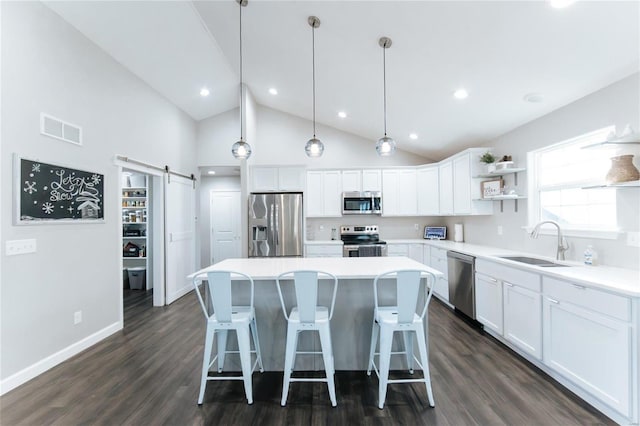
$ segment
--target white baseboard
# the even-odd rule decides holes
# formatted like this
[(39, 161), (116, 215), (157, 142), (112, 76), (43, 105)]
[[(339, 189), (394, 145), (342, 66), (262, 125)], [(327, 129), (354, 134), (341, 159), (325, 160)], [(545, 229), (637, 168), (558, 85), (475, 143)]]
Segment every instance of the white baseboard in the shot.
[(173, 293), (168, 297), (167, 304), (170, 304), (187, 294), (193, 290), (193, 286), (189, 285), (184, 287)]
[(115, 333), (123, 328), (122, 322), (116, 322), (81, 340), (39, 361), (8, 377), (0, 382), (0, 396), (4, 394), (34, 378), (104, 339)]

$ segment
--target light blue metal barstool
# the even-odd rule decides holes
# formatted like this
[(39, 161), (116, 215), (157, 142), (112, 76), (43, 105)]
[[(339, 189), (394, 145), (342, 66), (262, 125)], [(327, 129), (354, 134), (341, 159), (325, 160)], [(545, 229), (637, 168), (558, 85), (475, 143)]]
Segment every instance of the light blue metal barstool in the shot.
[[(369, 376), (373, 367), (379, 379), (379, 399), (378, 406), (381, 410), (384, 406), (388, 384), (401, 383), (421, 382), (425, 383), (429, 404), (432, 408), (434, 404), (429, 367), (427, 339), (425, 333), (423, 320), (427, 311), (432, 294), (435, 277), (430, 271), (418, 270), (399, 270), (389, 271), (377, 276), (373, 282), (375, 303), (369, 361), (367, 372)], [(411, 379), (399, 379), (389, 380), (390, 356), (399, 354), (405, 354), (409, 372), (413, 375), (413, 362), (416, 361), (423, 371), (423, 378)], [(386, 280), (395, 279), (395, 305), (389, 306), (380, 306), (378, 294), (380, 281)], [(393, 332), (402, 332), (406, 349), (401, 352), (392, 352)], [(417, 309), (420, 286), (422, 278), (426, 278), (425, 287), (424, 306), (420, 313)], [(413, 337), (414, 333), (417, 340), (420, 357), (419, 361), (413, 354)], [(374, 355), (379, 355), (380, 369), (374, 364)], [(379, 348), (379, 354), (374, 351), (380, 337)]]
[[(252, 389), (252, 374), (258, 364), (260, 372), (264, 371), (261, 356), (254, 307), (254, 283), (251, 277), (243, 273), (231, 271), (213, 271), (197, 275), (193, 279), (193, 285), (207, 322), (198, 404), (202, 405), (207, 381), (212, 380), (243, 380), (247, 400), (249, 404), (253, 404)], [(218, 373), (223, 371), (225, 356), (229, 353), (239, 354), (242, 368), (242, 376), (208, 376), (209, 369), (218, 360)], [(250, 306), (232, 306), (232, 288), (246, 282), (250, 283)], [(227, 334), (230, 329), (236, 331), (238, 343), (238, 351), (226, 351)], [(209, 305), (213, 308), (210, 314), (202, 296), (199, 284), (205, 279), (208, 283)], [(212, 359), (214, 337), (217, 333), (218, 340), (218, 354)], [(251, 353), (256, 354), (256, 361), (251, 365)], [(250, 335), (252, 335), (255, 349), (251, 351)]]

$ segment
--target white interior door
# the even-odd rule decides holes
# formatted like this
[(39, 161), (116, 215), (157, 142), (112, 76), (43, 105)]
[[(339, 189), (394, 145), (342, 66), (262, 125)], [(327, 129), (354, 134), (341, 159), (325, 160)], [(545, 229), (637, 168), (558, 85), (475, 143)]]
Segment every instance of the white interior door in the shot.
[(240, 208), (241, 200), (240, 191), (210, 191), (210, 197), (211, 251), (211, 264), (216, 263), (228, 258), (237, 258), (241, 257), (241, 231)]
[(196, 206), (195, 189), (192, 180), (172, 175), (165, 175), (165, 260), (166, 282), (166, 305), (170, 304), (188, 292), (192, 289), (191, 283), (186, 277), (196, 270), (195, 250), (196, 246), (195, 236), (196, 222)]

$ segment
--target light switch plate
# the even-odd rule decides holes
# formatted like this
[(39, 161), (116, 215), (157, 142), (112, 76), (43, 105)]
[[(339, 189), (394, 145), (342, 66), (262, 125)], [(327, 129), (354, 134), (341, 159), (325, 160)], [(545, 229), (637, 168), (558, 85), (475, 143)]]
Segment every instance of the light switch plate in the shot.
[(631, 232), (627, 232), (627, 245), (630, 246), (636, 247), (640, 247), (640, 232), (636, 232), (630, 231)]
[(35, 253), (37, 248), (36, 245), (36, 239), (24, 239), (22, 240), (10, 240), (6, 241), (6, 255), (9, 256), (18, 255), (22, 254)]

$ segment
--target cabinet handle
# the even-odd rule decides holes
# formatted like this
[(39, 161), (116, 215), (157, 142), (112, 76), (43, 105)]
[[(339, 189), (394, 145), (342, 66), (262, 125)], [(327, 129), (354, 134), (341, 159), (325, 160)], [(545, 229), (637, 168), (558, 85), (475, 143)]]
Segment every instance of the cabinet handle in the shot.
[(497, 283), (497, 279), (489, 277), (487, 278), (492, 282)]
[(510, 287), (514, 287), (514, 285), (510, 283), (506, 282), (504, 282), (504, 284)]
[(587, 288), (584, 286), (576, 284), (573, 284), (571, 285), (577, 289), (581, 290), (585, 290)]
[(559, 301), (551, 298), (549, 297), (547, 297), (547, 300), (551, 302), (551, 303), (558, 304), (559, 304)]

